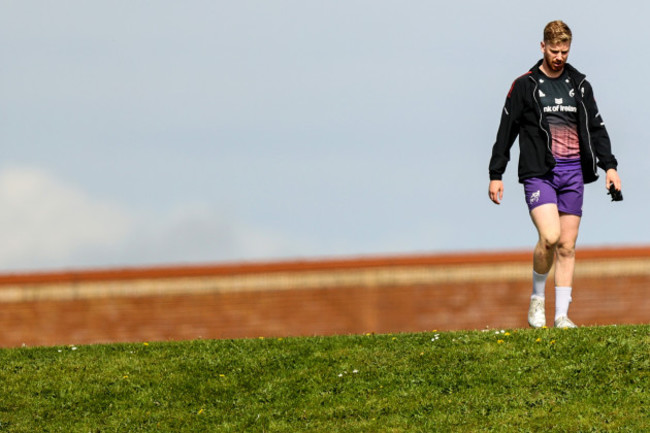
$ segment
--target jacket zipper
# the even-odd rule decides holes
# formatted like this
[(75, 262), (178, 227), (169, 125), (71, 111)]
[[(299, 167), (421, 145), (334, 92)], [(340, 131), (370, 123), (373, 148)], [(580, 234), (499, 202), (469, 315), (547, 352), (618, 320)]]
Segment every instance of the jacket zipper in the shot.
[[(590, 151), (592, 159), (592, 169), (595, 176), (598, 177), (596, 163), (596, 159), (593, 151), (589, 129), (589, 121), (588, 112), (586, 106), (582, 97), (580, 102), (581, 102), (585, 115), (585, 123), (587, 135), (588, 143), (588, 147)], [(582, 96), (582, 86), (586, 78), (583, 78), (579, 84), (578, 88)]]
[(539, 125), (540, 129), (544, 131), (547, 137), (547, 147), (552, 156), (551, 139), (550, 132), (547, 131), (542, 124), (543, 114), (540, 103), (537, 98), (538, 84), (534, 77), (530, 76), (532, 77), (528, 77), (534, 82), (533, 96), (532, 94), (533, 98), (537, 106), (539, 115)]

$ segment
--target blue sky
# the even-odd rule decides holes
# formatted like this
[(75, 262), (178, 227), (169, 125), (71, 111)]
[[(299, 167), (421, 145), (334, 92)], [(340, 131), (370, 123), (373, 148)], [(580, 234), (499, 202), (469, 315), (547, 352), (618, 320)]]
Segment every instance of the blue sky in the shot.
[(650, 29), (645, 22), (650, 6), (641, 2), (627, 8), (610, 2), (603, 6), (588, 1), (535, 3), (463, 1), (453, 2), (364, 0), (332, 1), (0, 1), (0, 146), (0, 271), (123, 266), (468, 251), (530, 249), (536, 239), (516, 176), (516, 150), (506, 173), (504, 204), (495, 207), (487, 198), (487, 166), (503, 103), (511, 82), (540, 58), (539, 44), (544, 24), (553, 19), (565, 19), (575, 34), (569, 61), (591, 80), (620, 165), (625, 202), (610, 204), (602, 179), (587, 188), (579, 246), (644, 245), (650, 243), (646, 222), (648, 139), (648, 92), (641, 74), (648, 69)]

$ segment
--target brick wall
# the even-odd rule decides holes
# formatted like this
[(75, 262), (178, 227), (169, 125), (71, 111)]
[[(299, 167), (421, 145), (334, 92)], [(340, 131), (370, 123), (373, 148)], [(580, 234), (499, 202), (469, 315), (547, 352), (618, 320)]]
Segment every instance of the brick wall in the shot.
[[(77, 344), (135, 341), (346, 334), (374, 332), (380, 333), (412, 331), (525, 327), (530, 290), (530, 252), (514, 253), (405, 256), (332, 260), (68, 272), (0, 276), (0, 346)], [(579, 253), (570, 315), (580, 325), (650, 323), (650, 248), (588, 249)], [(550, 326), (554, 307), (552, 285), (550, 280), (547, 285), (547, 314)]]

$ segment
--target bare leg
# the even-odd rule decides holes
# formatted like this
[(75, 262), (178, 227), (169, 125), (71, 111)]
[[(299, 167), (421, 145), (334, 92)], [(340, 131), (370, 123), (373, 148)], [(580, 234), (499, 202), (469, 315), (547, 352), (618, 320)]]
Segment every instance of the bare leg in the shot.
[(533, 277), (533, 296), (532, 294), (528, 314), (528, 323), (534, 328), (545, 326), (546, 322), (543, 291), (542, 280), (545, 284), (545, 278), (553, 264), (561, 232), (560, 216), (556, 204), (545, 204), (535, 208), (530, 212), (531, 218), (538, 232), (539, 238), (534, 250), (533, 263), (534, 274)]
[(534, 250), (533, 263), (533, 270), (539, 274), (545, 274), (549, 272), (553, 264), (557, 246), (560, 241), (562, 229), (560, 214), (555, 204), (545, 204), (535, 208), (530, 212), (531, 218), (538, 232), (539, 238)]
[(572, 285), (575, 263), (575, 248), (581, 217), (574, 215), (562, 213), (559, 215), (561, 230), (560, 238), (555, 251), (556, 260), (555, 281), (555, 286), (571, 287)]

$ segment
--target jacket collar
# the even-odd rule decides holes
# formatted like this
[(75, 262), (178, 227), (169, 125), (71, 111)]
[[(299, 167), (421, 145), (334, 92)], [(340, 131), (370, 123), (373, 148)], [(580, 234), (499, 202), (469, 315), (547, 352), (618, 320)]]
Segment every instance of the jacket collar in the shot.
[[(565, 69), (569, 75), (571, 79), (572, 79), (578, 84), (582, 82), (586, 77), (585, 75), (580, 72), (570, 64), (566, 62)], [(530, 68), (531, 75), (536, 79), (544, 75), (539, 68), (543, 62), (543, 59), (540, 59), (534, 66)]]

